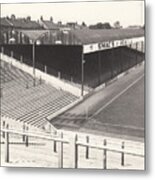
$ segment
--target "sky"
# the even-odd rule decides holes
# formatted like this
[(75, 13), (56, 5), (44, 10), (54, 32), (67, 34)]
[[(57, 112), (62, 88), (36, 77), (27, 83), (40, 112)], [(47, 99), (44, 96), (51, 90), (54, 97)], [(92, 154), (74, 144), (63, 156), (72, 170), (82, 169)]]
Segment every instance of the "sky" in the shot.
[(54, 22), (61, 21), (64, 23), (69, 22), (76, 22), (81, 23), (84, 21), (87, 25), (94, 24), (98, 22), (109, 22), (112, 26), (115, 21), (119, 20), (122, 26), (123, 24), (123, 27), (127, 27), (129, 25), (144, 25), (144, 1), (134, 1), (129, 0), (131, 1), (119, 1), (111, 2), (113, 1), (91, 2), (80, 2), (60, 3), (28, 3), (24, 4), (20, 3), (12, 4), (2, 4), (1, 7), (1, 15), (2, 17), (6, 16), (10, 16), (11, 14), (15, 14), (17, 18), (18, 17), (24, 17), (31, 16), (31, 19), (38, 20), (42, 14), (44, 19), (49, 19), (52, 15)]

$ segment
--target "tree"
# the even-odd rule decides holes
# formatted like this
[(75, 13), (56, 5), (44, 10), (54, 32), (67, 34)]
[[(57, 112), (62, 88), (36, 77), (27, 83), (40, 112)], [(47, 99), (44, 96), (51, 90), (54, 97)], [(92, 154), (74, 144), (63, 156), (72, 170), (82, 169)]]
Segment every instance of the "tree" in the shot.
[(43, 16), (40, 16), (40, 20), (43, 21)]
[(12, 21), (13, 20), (17, 19), (16, 18), (16, 17), (13, 13), (11, 16)]
[(50, 20), (52, 23), (53, 21), (53, 17), (51, 15)]
[(121, 26), (119, 21), (116, 21), (114, 24), (114, 28), (119, 29), (123, 27)]
[(89, 28), (92, 29), (111, 29), (112, 28), (109, 22), (102, 23), (100, 22), (94, 25), (90, 25)]
[(31, 16), (27, 16), (27, 21), (31, 21)]
[(83, 20), (82, 25), (84, 27), (86, 27), (87, 26), (85, 22)]

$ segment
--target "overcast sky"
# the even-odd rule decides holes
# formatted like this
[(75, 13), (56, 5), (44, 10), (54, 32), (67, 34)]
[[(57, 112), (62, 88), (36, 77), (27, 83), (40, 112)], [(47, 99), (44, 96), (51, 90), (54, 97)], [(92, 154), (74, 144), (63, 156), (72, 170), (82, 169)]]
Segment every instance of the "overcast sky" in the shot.
[(87, 25), (92, 24), (98, 22), (109, 22), (113, 25), (115, 21), (119, 20), (121, 24), (125, 27), (129, 25), (143, 25), (144, 23), (144, 1), (122, 1), (110, 2), (106, 2), (102, 1), (104, 2), (94, 2), (64, 3), (49, 3), (17, 4), (2, 4), (1, 9), (1, 15), (2, 17), (6, 16), (10, 16), (11, 14), (15, 14), (17, 18), (18, 17), (25, 17), (29, 15), (30, 15), (32, 19), (38, 20), (39, 19), (41, 15), (45, 18), (43, 19), (49, 19), (51, 15), (52, 16), (54, 20), (54, 22), (61, 21), (64, 23), (72, 21), (73, 22), (78, 21), (76, 22), (80, 23), (84, 20)]

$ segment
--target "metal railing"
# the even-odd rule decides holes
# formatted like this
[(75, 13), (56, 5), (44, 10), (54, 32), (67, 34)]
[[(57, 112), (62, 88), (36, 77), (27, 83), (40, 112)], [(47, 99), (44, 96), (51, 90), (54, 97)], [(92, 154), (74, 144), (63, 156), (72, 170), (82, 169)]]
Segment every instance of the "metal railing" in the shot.
[[(90, 136), (86, 136), (86, 142), (81, 142), (83, 141), (78, 140), (78, 135), (76, 134), (73, 139), (73, 142), (68, 139), (64, 138), (63, 133), (64, 132), (61, 132), (60, 137), (55, 137), (50, 134), (43, 133), (39, 133), (35, 134), (35, 133), (29, 131), (29, 129), (25, 127), (25, 130), (21, 131), (13, 130), (14, 129), (9, 129), (9, 125), (7, 124), (5, 128), (1, 129), (1, 134), (3, 141), (5, 142), (1, 141), (1, 144), (5, 145), (5, 162), (8, 163), (10, 162), (10, 154), (11, 156), (10, 149), (10, 145), (13, 144), (19, 145), (23, 144), (26, 148), (33, 145), (37, 145), (37, 143), (28, 141), (30, 137), (32, 137), (36, 139), (44, 140), (48, 141), (46, 142), (47, 144), (49, 140), (53, 142), (53, 151), (58, 154), (58, 166), (59, 168), (63, 168), (63, 164), (64, 146), (62, 145), (66, 144), (70, 145), (73, 149), (72, 148), (73, 153), (73, 157), (71, 157), (71, 159), (73, 166), (72, 168), (79, 168), (80, 156), (79, 157), (80, 153), (79, 147), (84, 147), (86, 148), (85, 155), (85, 159), (89, 160), (90, 158), (91, 160), (90, 153), (90, 149), (94, 149), (98, 150), (103, 151), (103, 159), (100, 160), (104, 163), (101, 164), (103, 164), (102, 169), (108, 169), (107, 164), (107, 153), (110, 152), (116, 153), (121, 155), (120, 164), (123, 168), (127, 162), (125, 160), (125, 156), (128, 155), (135, 156), (140, 158), (144, 158), (144, 154), (139, 153), (135, 152), (132, 152), (126, 149), (125, 142), (123, 141), (122, 140), (121, 147), (113, 148), (108, 146), (107, 139), (104, 139), (103, 143), (102, 145), (98, 145), (91, 143), (90, 142)], [(17, 135), (21, 136), (22, 140), (23, 143), (15, 142), (10, 142), (10, 136), (12, 135)], [(59, 148), (57, 148), (58, 143), (59, 144)], [(41, 144), (44, 145), (44, 143)]]

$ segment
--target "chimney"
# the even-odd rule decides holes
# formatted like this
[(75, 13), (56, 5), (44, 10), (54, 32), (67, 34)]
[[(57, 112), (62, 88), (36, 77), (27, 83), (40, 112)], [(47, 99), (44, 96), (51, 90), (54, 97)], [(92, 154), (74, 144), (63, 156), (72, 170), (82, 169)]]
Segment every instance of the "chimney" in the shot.
[(62, 22), (60, 21), (58, 21), (58, 25), (61, 26), (62, 24)]
[(43, 16), (42, 17), (41, 15), (40, 20), (43, 21)]
[(52, 23), (53, 21), (53, 17), (51, 15), (50, 20)]
[(11, 20), (15, 20), (16, 18), (14, 14), (11, 15)]
[(28, 16), (27, 19), (28, 22), (32, 21), (31, 20), (31, 16)]

